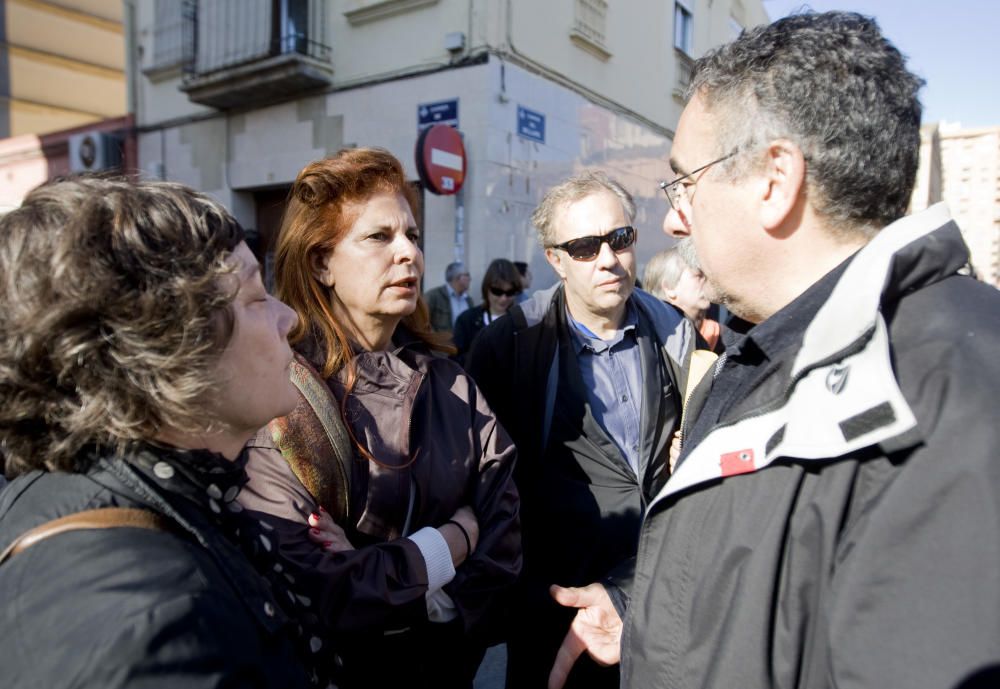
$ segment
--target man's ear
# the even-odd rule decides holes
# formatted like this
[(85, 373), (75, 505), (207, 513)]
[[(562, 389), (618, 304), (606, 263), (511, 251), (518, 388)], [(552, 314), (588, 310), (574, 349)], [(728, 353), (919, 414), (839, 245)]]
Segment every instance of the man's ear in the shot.
[(773, 232), (782, 226), (791, 215), (799, 215), (803, 209), (798, 204), (806, 202), (802, 192), (805, 183), (806, 165), (802, 151), (796, 144), (786, 139), (779, 139), (771, 143), (766, 151), (760, 201), (761, 222), (764, 228)]
[(315, 280), (327, 287), (333, 287), (335, 283), (334, 278), (329, 268), (329, 254), (316, 251), (311, 253), (309, 257), (310, 267), (310, 271)]
[(565, 270), (562, 264), (563, 256), (555, 250), (550, 248), (545, 248), (545, 258), (559, 276), (561, 280), (565, 280)]
[(662, 293), (664, 294), (664, 300), (676, 306), (677, 306), (677, 293), (676, 289), (667, 288), (665, 282), (661, 284)]

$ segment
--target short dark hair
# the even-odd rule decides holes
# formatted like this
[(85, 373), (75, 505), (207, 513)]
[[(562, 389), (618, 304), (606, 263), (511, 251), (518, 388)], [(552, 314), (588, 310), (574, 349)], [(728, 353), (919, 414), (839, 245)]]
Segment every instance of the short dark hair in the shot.
[[(906, 214), (919, 162), (921, 106), (917, 94), (924, 82), (906, 69), (905, 58), (881, 33), (875, 20), (853, 12), (800, 13), (743, 32), (737, 40), (716, 49), (696, 62), (688, 95), (697, 94), (720, 123), (718, 155), (725, 155), (736, 149), (746, 153), (778, 138), (789, 138), (803, 150), (813, 207), (834, 227), (845, 227), (870, 234)], [(725, 169), (737, 177), (740, 155), (726, 162)]]
[(211, 390), (217, 385), (215, 366), (232, 333), (231, 304), (238, 288), (231, 252), (244, 237), (239, 224), (219, 203), (185, 186), (163, 182), (138, 182), (115, 178), (81, 177), (50, 182), (29, 193), (20, 207), (0, 218), (0, 398), (0, 441), (8, 477), (35, 468), (66, 471), (85, 470), (78, 451), (91, 444), (123, 449), (137, 440), (151, 440), (164, 428), (188, 431), (210, 428), (205, 420)]
[(450, 283), (460, 275), (466, 273), (465, 265), (461, 262), (452, 262), (446, 267), (445, 276), (446, 283)]
[(519, 290), (521, 289), (521, 279), (519, 274), (513, 263), (507, 259), (499, 258), (493, 260), (488, 266), (484, 275), (481, 286), (483, 303), (488, 309), (489, 301), (488, 297), (490, 288), (495, 286), (499, 283), (504, 282)]
[(525, 277), (527, 273), (528, 269), (528, 263), (524, 261), (514, 261), (513, 264), (517, 270), (521, 277)]

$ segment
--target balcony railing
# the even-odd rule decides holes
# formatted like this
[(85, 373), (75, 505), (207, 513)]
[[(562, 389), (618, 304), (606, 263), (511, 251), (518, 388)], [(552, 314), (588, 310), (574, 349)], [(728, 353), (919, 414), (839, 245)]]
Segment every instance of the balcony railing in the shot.
[(326, 0), (184, 0), (185, 52), (183, 63), (183, 87), (192, 101), (221, 108), (228, 108), (291, 97), (299, 92), (329, 85), (332, 79), (331, 50), (326, 40)]

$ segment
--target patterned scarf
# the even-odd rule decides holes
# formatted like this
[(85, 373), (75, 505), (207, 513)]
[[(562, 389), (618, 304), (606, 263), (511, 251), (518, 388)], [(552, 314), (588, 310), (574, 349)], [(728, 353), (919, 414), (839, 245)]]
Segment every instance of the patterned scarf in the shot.
[(170, 497), (178, 496), (193, 503), (210, 516), (213, 523), (247, 558), (259, 574), (269, 583), (272, 595), (287, 615), (297, 623), (292, 631), (296, 648), (314, 686), (334, 687), (332, 679), (336, 673), (333, 652), (320, 653), (324, 647), (323, 633), (311, 598), (297, 591), (295, 577), (289, 572), (279, 556), (278, 536), (271, 525), (246, 514), (236, 498), (249, 479), (244, 469), (245, 457), (230, 462), (219, 454), (204, 450), (186, 450), (143, 445), (124, 458), (128, 463)]

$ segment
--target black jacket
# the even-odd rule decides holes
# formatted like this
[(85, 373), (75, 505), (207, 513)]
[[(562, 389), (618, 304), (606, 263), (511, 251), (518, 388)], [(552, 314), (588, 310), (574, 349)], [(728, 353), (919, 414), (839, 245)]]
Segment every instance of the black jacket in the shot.
[(111, 528), (75, 531), (45, 539), (0, 565), (0, 589), (4, 601), (0, 613), (0, 672), (4, 689), (23, 687), (108, 689), (118, 687), (303, 687), (309, 685), (293, 648), (291, 622), (245, 556), (213, 524), (211, 516), (191, 502), (169, 494), (118, 457), (107, 456), (87, 474), (31, 472), (11, 482), (0, 495), (0, 550), (31, 528), (49, 520), (88, 509), (110, 506), (139, 507), (163, 514), (177, 526), (173, 532), (131, 528)]
[[(590, 413), (578, 366), (569, 339), (563, 288), (559, 287), (540, 292), (482, 331), (469, 355), (468, 369), (518, 448), (519, 459), (514, 475), (521, 497), (522, 534), (524, 566), (513, 614), (509, 654), (508, 686), (522, 688), (544, 686), (557, 649), (568, 628), (571, 612), (556, 606), (547, 592), (551, 584), (575, 586), (599, 581), (635, 555), (641, 516), (648, 501), (665, 479), (667, 448), (679, 417), (678, 389), (683, 383), (683, 366), (695, 336), (691, 325), (653, 297), (636, 289), (632, 297), (638, 313), (637, 333), (644, 384), (641, 427), (641, 478), (637, 478), (624, 457)], [(617, 671), (594, 668), (575, 670), (569, 686), (617, 686)]]
[(460, 363), (464, 363), (476, 337), (484, 328), (484, 316), (487, 307), (484, 303), (472, 307), (459, 315), (455, 323), (453, 335), (453, 341), (458, 351), (455, 358)]
[[(888, 226), (854, 256), (795, 346), (768, 365), (762, 380), (713, 427), (687, 439), (679, 465), (646, 514), (622, 647), (623, 687), (764, 687), (778, 689), (906, 687), (910, 689), (972, 686), (973, 676), (1000, 661), (1000, 433), (995, 404), (1000, 382), (1000, 297), (996, 290), (958, 273), (969, 257), (958, 229), (940, 206)], [(714, 379), (707, 375), (687, 411), (695, 415)]]

